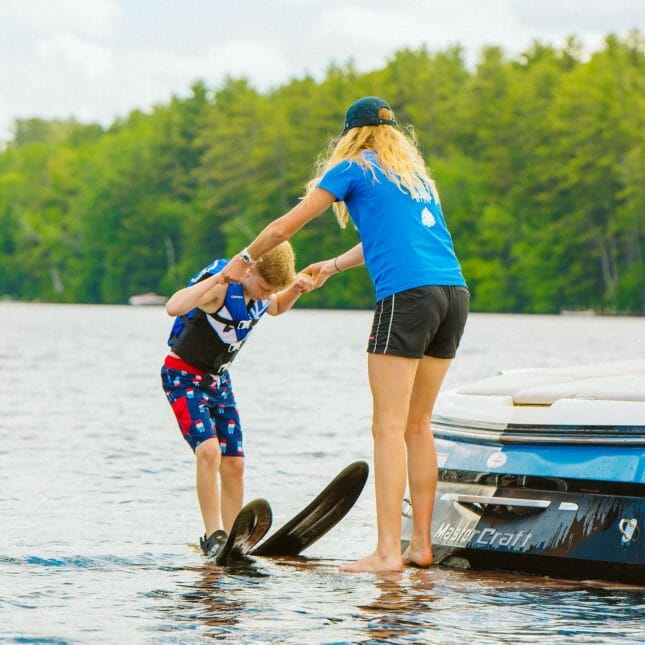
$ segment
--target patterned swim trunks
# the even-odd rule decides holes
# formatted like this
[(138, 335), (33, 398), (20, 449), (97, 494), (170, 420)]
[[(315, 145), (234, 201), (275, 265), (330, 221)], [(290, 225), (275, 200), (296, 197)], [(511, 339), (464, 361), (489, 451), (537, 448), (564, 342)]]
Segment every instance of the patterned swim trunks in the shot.
[(217, 376), (205, 373), (177, 357), (167, 356), (161, 371), (162, 386), (174, 413), (184, 438), (194, 451), (205, 440), (217, 437), (223, 456), (244, 457), (243, 436), (229, 372), (226, 371)]

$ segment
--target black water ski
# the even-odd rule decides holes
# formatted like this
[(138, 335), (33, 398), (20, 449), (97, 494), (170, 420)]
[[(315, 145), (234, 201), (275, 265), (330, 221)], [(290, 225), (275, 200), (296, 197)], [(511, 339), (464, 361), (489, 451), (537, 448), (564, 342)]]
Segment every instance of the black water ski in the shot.
[(269, 503), (264, 499), (259, 498), (251, 501), (244, 506), (236, 517), (227, 540), (215, 555), (215, 561), (221, 565), (230, 565), (245, 559), (249, 552), (264, 536), (270, 528), (272, 521), (272, 512)]
[(366, 462), (360, 461), (351, 464), (338, 474), (318, 496), (305, 508), (250, 553), (254, 555), (271, 556), (296, 556), (335, 526), (350, 510), (358, 498), (367, 480), (369, 468)]

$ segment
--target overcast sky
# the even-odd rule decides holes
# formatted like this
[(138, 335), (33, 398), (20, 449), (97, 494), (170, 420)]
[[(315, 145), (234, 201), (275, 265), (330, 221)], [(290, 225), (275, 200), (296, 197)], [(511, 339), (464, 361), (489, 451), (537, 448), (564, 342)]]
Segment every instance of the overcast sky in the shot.
[(352, 58), (360, 71), (379, 68), (397, 48), (427, 46), (432, 52), (457, 43), (464, 47), (469, 64), (474, 64), (483, 44), (497, 44), (512, 56), (527, 48), (534, 39), (560, 46), (568, 35), (576, 34), (589, 52), (600, 47), (604, 36), (611, 32), (624, 36), (631, 28), (645, 29), (645, 0), (0, 0), (0, 140), (7, 140), (14, 119), (31, 117), (62, 118), (73, 116), (82, 121), (97, 121), (105, 125), (135, 108), (143, 109), (168, 100), (171, 94), (186, 95), (193, 80), (200, 79), (215, 87), (226, 74), (247, 76), (261, 91), (308, 72), (319, 79), (330, 62), (342, 63)]

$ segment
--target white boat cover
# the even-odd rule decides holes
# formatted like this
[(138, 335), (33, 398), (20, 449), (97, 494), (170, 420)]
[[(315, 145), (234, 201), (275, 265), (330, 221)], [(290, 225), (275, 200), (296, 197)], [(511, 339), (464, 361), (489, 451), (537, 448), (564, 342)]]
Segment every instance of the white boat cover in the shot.
[(573, 367), (506, 370), (494, 377), (457, 388), (456, 393), (462, 395), (501, 396), (511, 397), (514, 405), (534, 405), (549, 406), (563, 399), (645, 402), (645, 359), (618, 362), (600, 363)]

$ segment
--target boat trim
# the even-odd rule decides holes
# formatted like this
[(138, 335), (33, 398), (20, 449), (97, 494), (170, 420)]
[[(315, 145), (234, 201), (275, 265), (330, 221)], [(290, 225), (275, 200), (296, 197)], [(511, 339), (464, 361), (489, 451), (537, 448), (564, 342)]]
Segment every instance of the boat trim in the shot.
[(645, 426), (598, 426), (564, 425), (539, 426), (524, 424), (506, 424), (482, 423), (475, 425), (469, 421), (446, 417), (433, 417), (432, 428), (435, 437), (467, 440), (479, 443), (520, 444), (555, 444), (641, 446), (645, 446)]
[(523, 498), (499, 497), (481, 495), (464, 494), (452, 493), (443, 493), (440, 498), (441, 500), (477, 504), (491, 504), (503, 506), (511, 506), (547, 509), (551, 504), (550, 500), (527, 499)]
[(497, 473), (489, 471), (482, 472), (451, 468), (440, 467), (439, 472), (439, 481), (445, 483), (456, 483), (464, 485), (490, 486), (496, 489), (503, 489), (510, 488), (531, 491), (537, 494), (564, 493), (564, 492), (581, 494), (606, 495), (637, 498), (645, 496), (645, 483), (629, 481), (612, 481), (565, 478), (547, 476), (543, 477), (530, 475), (525, 482), (515, 481), (504, 481), (510, 478), (525, 478), (525, 475), (514, 473)]

